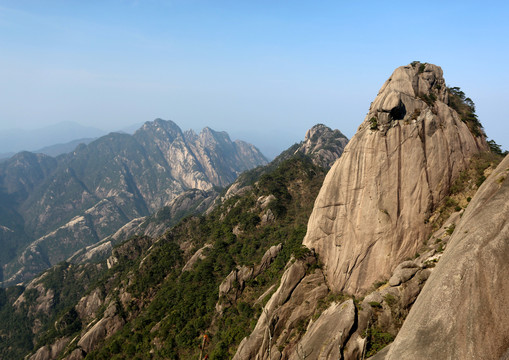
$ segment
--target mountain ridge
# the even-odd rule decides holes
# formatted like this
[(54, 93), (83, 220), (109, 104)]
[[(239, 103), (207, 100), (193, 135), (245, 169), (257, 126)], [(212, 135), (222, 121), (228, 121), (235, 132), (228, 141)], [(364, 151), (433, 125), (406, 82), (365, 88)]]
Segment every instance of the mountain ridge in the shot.
[[(234, 181), (239, 172), (266, 162), (262, 154), (253, 146), (248, 146), (241, 142), (237, 145), (231, 141), (226, 133), (217, 133), (210, 129), (204, 131), (209, 135), (194, 139), (185, 139), (184, 134), (174, 122), (157, 119), (152, 122), (147, 122), (133, 135), (118, 133), (110, 133), (86, 145), (81, 143), (72, 153), (62, 155), (55, 159), (42, 155), (19, 154), (0, 165), (0, 178), (4, 186), (3, 195), (23, 220), (23, 225), (11, 230), (30, 235), (37, 244), (26, 249), (19, 257), (21, 262), (11, 261), (7, 264), (3, 263), (3, 273), (9, 283), (20, 281), (24, 275), (18, 271), (23, 268), (30, 268), (26, 276), (33, 276), (35, 269), (41, 270), (49, 265), (65, 259), (80, 248), (90, 245), (111, 234), (132, 219), (148, 215), (160, 208), (187, 189), (211, 190), (215, 187), (221, 187)], [(33, 185), (16, 182), (12, 171), (16, 166), (24, 168), (20, 160), (25, 159), (25, 171), (40, 168), (33, 176)], [(25, 264), (30, 258), (34, 259), (34, 264)]]

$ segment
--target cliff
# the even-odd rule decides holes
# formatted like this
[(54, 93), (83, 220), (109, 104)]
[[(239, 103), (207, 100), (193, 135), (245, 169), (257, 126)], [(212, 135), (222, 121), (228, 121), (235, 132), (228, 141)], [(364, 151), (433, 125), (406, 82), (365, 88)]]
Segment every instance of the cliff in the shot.
[(506, 300), (509, 296), (509, 264), (507, 260), (509, 256), (509, 157), (506, 157), (484, 183), (473, 198), (455, 229), (447, 248), (416, 301), (385, 359), (506, 359), (509, 354), (509, 313)]
[(414, 255), (430, 234), (431, 230), (427, 222), (432, 212), (448, 193), (452, 182), (466, 166), (473, 155), (489, 149), (483, 135), (476, 136), (453, 108), (449, 106), (451, 96), (445, 84), (441, 68), (435, 65), (418, 63), (397, 68), (382, 87), (372, 104), (368, 114), (342, 155), (329, 172), (321, 189), (308, 224), (308, 231), (303, 244), (316, 251), (324, 265), (326, 277), (331, 289), (357, 295), (364, 293), (374, 282), (387, 279), (397, 264)]

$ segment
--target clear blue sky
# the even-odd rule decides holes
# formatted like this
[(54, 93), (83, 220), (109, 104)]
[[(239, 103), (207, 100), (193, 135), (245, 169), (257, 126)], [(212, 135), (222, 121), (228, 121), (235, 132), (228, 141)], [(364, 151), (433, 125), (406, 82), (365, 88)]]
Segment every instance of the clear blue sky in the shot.
[(229, 132), (232, 138), (249, 140), (271, 157), (288, 146), (302, 139), (307, 129), (319, 122), (340, 130), (349, 137), (353, 136), (382, 84), (396, 67), (418, 60), (441, 65), (448, 85), (459, 86), (476, 104), (479, 117), (489, 137), (509, 149), (509, 128), (505, 109), (509, 99), (509, 5), (504, 1), (272, 1), (124, 0), (0, 1), (0, 130), (15, 127), (34, 128), (69, 120), (108, 130), (113, 130), (159, 117), (173, 120), (184, 129), (200, 129), (205, 126)]

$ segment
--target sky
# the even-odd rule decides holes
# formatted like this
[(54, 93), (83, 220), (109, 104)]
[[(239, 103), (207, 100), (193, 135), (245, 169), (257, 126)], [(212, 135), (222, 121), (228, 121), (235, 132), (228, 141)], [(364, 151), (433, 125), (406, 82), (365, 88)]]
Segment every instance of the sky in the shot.
[(318, 123), (339, 129), (350, 139), (363, 120), (380, 87), (396, 68), (416, 60), (441, 65), (448, 86), (458, 86), (475, 102), (478, 116), (489, 138), (509, 149), (509, 130), (504, 110), (509, 98), (509, 6), (507, 1), (301, 1), (255, 0), (251, 1), (149, 0), (139, 1), (117, 0), (0, 0), (0, 131), (14, 128), (33, 129), (68, 121), (111, 131), (158, 118), (173, 120), (183, 129), (199, 130), (206, 126), (229, 133), (232, 139), (241, 139), (253, 143), (271, 158), (294, 143), (302, 140), (307, 129)]

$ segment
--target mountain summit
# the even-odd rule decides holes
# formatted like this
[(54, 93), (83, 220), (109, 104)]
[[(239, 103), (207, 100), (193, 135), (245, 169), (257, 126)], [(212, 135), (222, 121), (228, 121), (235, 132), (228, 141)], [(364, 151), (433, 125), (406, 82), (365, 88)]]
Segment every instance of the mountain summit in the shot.
[(432, 64), (414, 63), (396, 69), (380, 90), (358, 131), (348, 144), (342, 156), (327, 175), (310, 218), (304, 244), (318, 253), (325, 266), (328, 282), (334, 290), (358, 295), (364, 292), (375, 282), (388, 277), (395, 266), (405, 259), (414, 255), (432, 231), (426, 223), (432, 212), (448, 193), (453, 181), (466, 166), (473, 155), (489, 148), (480, 129), (474, 133), (451, 105), (454, 97), (446, 86), (441, 67)]

